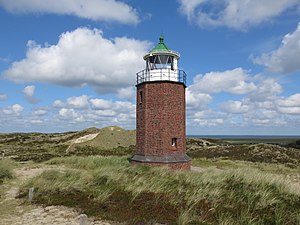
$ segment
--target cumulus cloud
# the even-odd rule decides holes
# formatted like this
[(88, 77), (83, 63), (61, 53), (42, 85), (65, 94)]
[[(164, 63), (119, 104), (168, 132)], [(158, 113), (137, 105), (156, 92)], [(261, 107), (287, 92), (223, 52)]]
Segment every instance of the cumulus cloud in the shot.
[(67, 104), (71, 107), (78, 108), (80, 109), (87, 108), (89, 104), (88, 101), (88, 96), (84, 95), (80, 95), (82, 96), (75, 97), (71, 97), (67, 99)]
[(276, 102), (276, 104), (278, 112), (285, 114), (300, 114), (300, 94), (298, 93), (285, 98), (278, 99)]
[(282, 73), (286, 74), (298, 71), (300, 70), (300, 56), (299, 58), (300, 52), (300, 22), (297, 28), (294, 32), (285, 35), (279, 48), (269, 53), (265, 53), (260, 56), (253, 59), (254, 63), (265, 66), (268, 70)]
[(21, 115), (22, 111), (23, 113), (24, 107), (18, 104), (14, 104), (14, 105), (6, 107), (7, 108), (2, 109), (2, 112), (5, 114), (10, 115), (14, 114), (12, 115)]
[(192, 125), (195, 125), (203, 127), (213, 127), (221, 125), (225, 123), (225, 119), (224, 114), (217, 112), (214, 111), (210, 109), (207, 109), (196, 112), (190, 119), (192, 120)]
[(89, 97), (86, 95), (83, 95), (79, 96), (73, 96), (66, 99), (66, 101), (59, 100), (55, 100), (52, 105), (55, 108), (70, 108), (81, 109), (85, 109), (89, 107)]
[[(281, 126), (288, 126), (288, 124), (299, 124), (295, 115), (299, 114), (300, 107), (298, 107), (300, 96), (296, 94), (287, 98), (281, 97), (282, 91), (282, 87), (275, 78), (268, 77), (261, 74), (256, 75), (252, 75), (247, 71), (241, 68), (220, 72), (212, 72), (196, 76), (192, 85), (189, 86), (186, 91), (187, 117), (189, 126), (216, 127), (226, 126), (240, 129), (242, 127)], [(217, 105), (213, 100), (214, 98), (223, 99), (223, 95), (219, 94), (223, 92), (232, 94), (232, 100), (225, 100)]]
[(239, 30), (245, 30), (252, 26), (256, 26), (262, 23), (267, 22), (280, 15), (287, 10), (295, 8), (300, 5), (299, 0), (282, 0), (278, 1), (266, 0), (263, 1), (259, 0), (250, 0), (246, 1), (234, 0), (223, 0), (219, 1), (203, 0), (179, 0), (180, 4), (180, 11), (185, 15), (186, 15), (189, 21), (197, 23), (201, 27), (218, 27), (223, 26)]
[(7, 99), (7, 95), (2, 93), (0, 93), (0, 101), (3, 101)]
[(130, 6), (122, 1), (110, 0), (88, 0), (90, 1), (82, 0), (73, 1), (67, 0), (44, 0), (40, 1), (32, 0), (0, 0), (0, 5), (8, 11), (14, 13), (47, 13), (63, 15), (73, 15), (78, 17), (92, 20), (97, 21), (114, 21), (125, 24), (137, 24), (139, 21), (139, 17), (135, 9)]
[(104, 123), (107, 125), (118, 124), (122, 124), (126, 126), (131, 126), (134, 124), (135, 114), (135, 105), (130, 102), (126, 101), (115, 101), (98, 98), (91, 98), (85, 95), (80, 96), (75, 96), (68, 98), (65, 100), (56, 100), (52, 105), (56, 109), (58, 109), (57, 114), (59, 120), (69, 121), (71, 123), (93, 123), (97, 124), (100, 122)]
[(33, 97), (35, 90), (35, 86), (31, 85), (32, 86), (27, 86), (23, 89), (23, 93), (28, 97)]
[(36, 103), (39, 101), (35, 98), (33, 97), (35, 96), (33, 96), (35, 92), (35, 86), (33, 85), (29, 85), (31, 86), (26, 86), (22, 91), (27, 101), (29, 101), (31, 103)]
[(74, 109), (71, 109), (63, 108), (59, 110), (59, 113), (58, 113), (61, 118), (71, 120), (75, 119), (75, 121), (79, 119), (81, 117), (77, 114), (79, 113), (76, 113)]
[(243, 104), (243, 102), (239, 101), (227, 101), (229, 102), (225, 102), (220, 105), (221, 109), (226, 112), (234, 114), (240, 114), (248, 112), (250, 109), (249, 105)]
[(18, 82), (31, 82), (35, 81), (73, 87), (75, 86), (92, 85), (98, 92), (105, 93), (116, 93), (122, 88), (126, 88), (135, 84), (135, 73), (143, 67), (144, 63), (142, 57), (149, 47), (150, 43), (146, 41), (141, 41), (124, 37), (116, 38), (110, 40), (104, 38), (102, 32), (96, 29), (79, 28), (70, 32), (66, 32), (61, 35), (57, 44), (52, 46), (48, 44), (43, 47), (32, 41), (28, 41), (28, 46), (26, 58), (20, 61), (14, 62), (9, 69), (4, 72), (4, 76), (8, 79)]
[(35, 116), (38, 116), (39, 117), (47, 115), (48, 111), (47, 109), (39, 108), (34, 110), (33, 110), (32, 114)]
[(93, 108), (98, 109), (108, 109), (112, 108), (113, 104), (114, 103), (110, 100), (98, 99), (90, 99), (90, 101), (92, 105)]
[(65, 102), (64, 104), (61, 100), (55, 100), (52, 105), (54, 108), (60, 108), (64, 107)]
[(255, 90), (257, 85), (250, 81), (250, 77), (246, 71), (241, 68), (236, 68), (236, 69), (219, 72), (211, 72), (204, 75), (197, 75), (194, 79), (193, 84), (188, 88), (193, 92), (211, 93), (226, 92), (234, 94), (245, 94)]
[(272, 100), (277, 99), (279, 93), (280, 94), (282, 91), (282, 87), (275, 79), (271, 78), (260, 77), (259, 82), (255, 91), (251, 93), (250, 93), (249, 97), (252, 101), (265, 102), (269, 100)]
[(125, 99), (130, 100), (133, 98), (134, 92), (133, 87), (128, 87), (126, 88), (122, 88), (117, 91), (117, 97), (121, 99)]
[(208, 104), (212, 102), (213, 99), (211, 95), (204, 93), (200, 93), (196, 91), (194, 91), (189, 88), (187, 88), (186, 93), (186, 105), (188, 110), (192, 110), (194, 109), (198, 110), (202, 110), (206, 108)]

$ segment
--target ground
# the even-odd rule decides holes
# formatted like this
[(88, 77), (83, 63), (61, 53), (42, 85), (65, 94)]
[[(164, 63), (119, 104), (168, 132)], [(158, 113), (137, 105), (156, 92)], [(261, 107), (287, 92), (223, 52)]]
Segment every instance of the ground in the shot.
[[(19, 198), (20, 187), (31, 179), (38, 176), (45, 171), (54, 170), (63, 171), (67, 169), (77, 170), (71, 167), (66, 168), (64, 164), (54, 165), (45, 162), (47, 159), (59, 156), (64, 157), (75, 155), (120, 155), (128, 156), (133, 149), (134, 132), (128, 132), (119, 128), (111, 127), (102, 131), (94, 128), (79, 132), (70, 132), (63, 134), (36, 134), (32, 133), (26, 136), (26, 134), (6, 134), (0, 135), (0, 151), (5, 152), (5, 158), (15, 159), (18, 163), (14, 166), (12, 179), (5, 179), (3, 183), (0, 183), (0, 225), (28, 225), (51, 224), (55, 225), (64, 224), (80, 224), (80, 216), (82, 212), (77, 208), (67, 207), (59, 205), (47, 205), (29, 203), (28, 198)], [(300, 146), (292, 143), (285, 143), (281, 140), (275, 144), (254, 142), (250, 143), (235, 143), (222, 140), (204, 139), (188, 139), (187, 144), (189, 154), (193, 157), (191, 173), (204, 173), (208, 171), (212, 171), (216, 173), (239, 168), (251, 168), (269, 175), (275, 179), (280, 180), (300, 195), (300, 150), (292, 147)], [(89, 225), (108, 225), (123, 224), (119, 222), (106, 221), (98, 217), (89, 216), (88, 221)], [(111, 147), (106, 149), (98, 147), (107, 145)], [(36, 153), (39, 157), (35, 157)], [(50, 150), (47, 151), (48, 146)]]

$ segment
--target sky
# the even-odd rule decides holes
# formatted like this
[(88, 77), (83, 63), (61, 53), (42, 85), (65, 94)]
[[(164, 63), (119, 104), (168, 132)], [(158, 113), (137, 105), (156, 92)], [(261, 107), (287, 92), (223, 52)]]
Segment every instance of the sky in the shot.
[(186, 129), (188, 135), (300, 135), (300, 0), (153, 0), (149, 1), (127, 0), (0, 0), (0, 132), (61, 132), (73, 130), (80, 130), (90, 127), (120, 126), (126, 129), (135, 129), (135, 91), (136, 73), (145, 68), (143, 56), (157, 44), (160, 35), (164, 36), (166, 45), (171, 49), (180, 52), (179, 67), (188, 74), (186, 93)]

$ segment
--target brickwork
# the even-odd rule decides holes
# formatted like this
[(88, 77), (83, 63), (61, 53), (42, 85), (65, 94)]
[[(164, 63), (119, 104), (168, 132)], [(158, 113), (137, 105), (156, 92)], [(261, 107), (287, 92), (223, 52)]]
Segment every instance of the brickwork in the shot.
[[(136, 153), (137, 155), (154, 156), (180, 155), (185, 154), (186, 150), (185, 109), (185, 88), (184, 83), (163, 81), (156, 82), (149, 82), (142, 83), (137, 86), (137, 134), (137, 146)], [(174, 169), (177, 166), (173, 165)]]

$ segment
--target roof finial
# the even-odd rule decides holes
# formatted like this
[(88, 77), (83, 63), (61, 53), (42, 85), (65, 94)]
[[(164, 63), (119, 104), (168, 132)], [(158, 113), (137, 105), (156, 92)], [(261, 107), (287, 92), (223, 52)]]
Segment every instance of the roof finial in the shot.
[(159, 39), (159, 43), (163, 44), (164, 42), (164, 36), (162, 34)]

